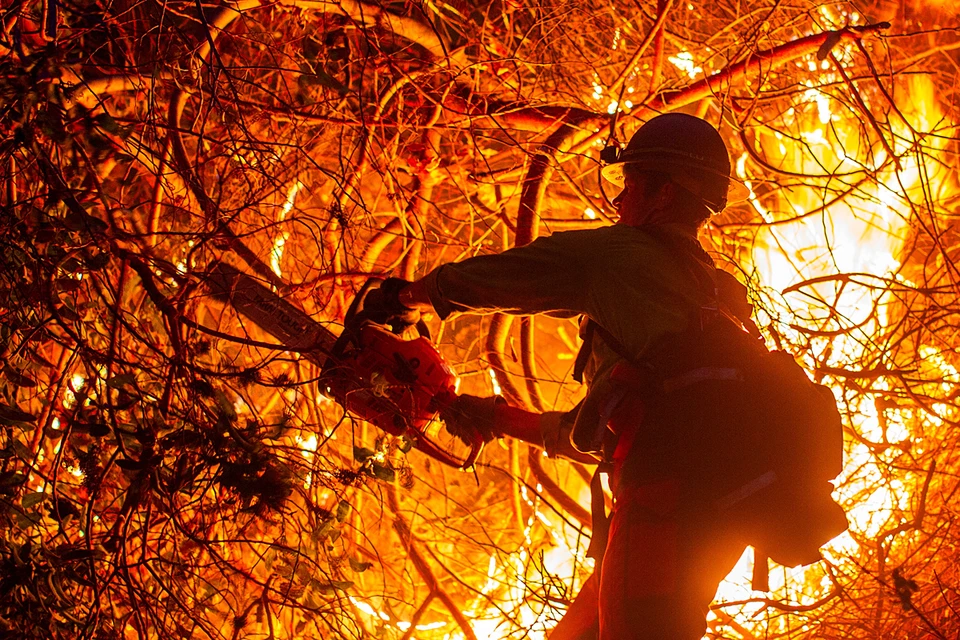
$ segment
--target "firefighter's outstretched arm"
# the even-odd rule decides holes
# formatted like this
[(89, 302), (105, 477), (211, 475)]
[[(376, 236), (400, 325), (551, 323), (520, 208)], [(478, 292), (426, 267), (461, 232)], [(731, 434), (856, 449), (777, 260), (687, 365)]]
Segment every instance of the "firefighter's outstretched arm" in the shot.
[(472, 430), (479, 432), (485, 442), (504, 437), (512, 437), (543, 448), (543, 440), (540, 428), (541, 414), (531, 412), (510, 406), (501, 396), (482, 397), (463, 394), (459, 396), (455, 402), (442, 414), (448, 429), (455, 434)]
[(408, 309), (433, 312), (442, 320), (454, 313), (472, 313), (481, 314), (501, 312), (513, 315), (530, 315), (543, 313), (568, 317), (589, 312), (591, 271), (582, 267), (590, 248), (576, 232), (565, 232), (539, 238), (532, 243), (496, 254), (479, 255), (458, 262), (442, 264), (419, 279), (399, 289), (396, 300)]
[(537, 413), (510, 406), (502, 397), (480, 397), (462, 394), (444, 416), (447, 427), (452, 433), (462, 430), (472, 429), (478, 431), (487, 442), (496, 438), (511, 437), (533, 445), (544, 450), (550, 458), (561, 457), (588, 464), (595, 464), (596, 460), (573, 449), (569, 438), (573, 413), (555, 412)]

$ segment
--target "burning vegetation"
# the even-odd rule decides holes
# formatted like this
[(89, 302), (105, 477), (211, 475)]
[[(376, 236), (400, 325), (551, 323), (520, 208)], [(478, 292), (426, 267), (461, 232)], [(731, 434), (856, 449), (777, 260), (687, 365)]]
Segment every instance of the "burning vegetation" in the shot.
[[(748, 285), (767, 341), (796, 355), (814, 378), (832, 387), (845, 420), (846, 464), (835, 490), (852, 526), (824, 550), (826, 561), (805, 569), (774, 568), (768, 593), (750, 590), (751, 550), (719, 588), (707, 635), (712, 638), (948, 638), (960, 634), (960, 531), (957, 524), (960, 277), (956, 265), (958, 20), (948, 3), (682, 2), (355, 2), (37, 2), (23, 0), (0, 10), (0, 177), (3, 183), (0, 331), (0, 634), (24, 638), (543, 638), (555, 624), (589, 572), (588, 470), (512, 441), (488, 447), (473, 473), (455, 472), (342, 411), (326, 394), (315, 362), (285, 348), (210, 293), (204, 274), (219, 259), (255, 276), (323, 323), (338, 325), (358, 288), (372, 274), (413, 278), (446, 261), (527, 243), (540, 234), (610, 223), (614, 211), (599, 179), (599, 152), (657, 112), (681, 110), (703, 116), (724, 133), (749, 196), (712, 219), (702, 237), (717, 259)], [(437, 343), (469, 393), (499, 393), (530, 409), (570, 408), (580, 390), (569, 378), (578, 341), (572, 321), (492, 316), (431, 323)]]

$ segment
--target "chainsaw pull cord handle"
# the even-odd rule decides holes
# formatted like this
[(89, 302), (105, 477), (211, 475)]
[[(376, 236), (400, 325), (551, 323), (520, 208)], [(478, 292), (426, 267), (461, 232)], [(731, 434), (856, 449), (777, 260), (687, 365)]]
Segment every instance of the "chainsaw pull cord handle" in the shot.
[(461, 460), (455, 458), (445, 451), (435, 446), (425, 439), (418, 438), (415, 446), (420, 451), (447, 465), (463, 470), (468, 470), (474, 466), (485, 444), (481, 435), (477, 431), (470, 434), (468, 443), (470, 452), (465, 459)]

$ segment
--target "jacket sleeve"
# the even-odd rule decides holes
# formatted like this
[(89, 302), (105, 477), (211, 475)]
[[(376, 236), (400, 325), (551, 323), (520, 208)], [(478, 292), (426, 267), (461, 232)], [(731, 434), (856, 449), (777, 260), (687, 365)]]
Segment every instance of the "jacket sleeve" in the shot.
[(551, 236), (536, 239), (533, 243), (498, 254), (479, 256), (456, 263), (442, 265), (423, 278), (434, 308), (442, 320), (455, 312), (491, 313), (502, 312), (517, 315), (544, 313), (562, 317), (571, 317), (584, 312), (589, 280), (589, 275), (582, 265), (582, 255), (587, 249), (573, 233), (557, 233)]

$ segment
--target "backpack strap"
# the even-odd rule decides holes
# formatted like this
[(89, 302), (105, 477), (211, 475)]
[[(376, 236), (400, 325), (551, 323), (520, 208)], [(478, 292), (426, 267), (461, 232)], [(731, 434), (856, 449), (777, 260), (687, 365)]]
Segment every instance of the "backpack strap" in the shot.
[(592, 320), (589, 320), (588, 323), (594, 325), (593, 332), (599, 335), (602, 339), (617, 355), (630, 364), (645, 371), (649, 369), (649, 367), (640, 362), (632, 355), (628, 351), (610, 332), (600, 325)]
[(591, 499), (591, 539), (586, 552), (586, 556), (595, 559), (594, 573), (599, 573), (608, 541), (611, 515), (606, 514), (604, 491), (602, 485), (601, 474), (609, 474), (611, 470), (611, 465), (602, 461), (597, 467), (591, 479), (590, 485)]
[(770, 592), (769, 581), (769, 559), (767, 553), (758, 547), (754, 547), (754, 561), (751, 579), (751, 587), (753, 591)]
[(575, 381), (582, 384), (584, 372), (591, 353), (593, 333), (598, 324), (588, 318), (583, 330), (582, 343), (575, 360), (572, 376)]

